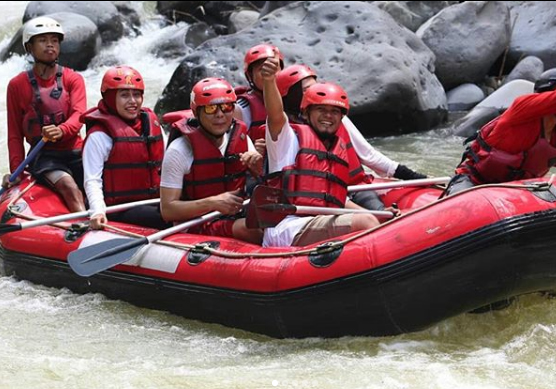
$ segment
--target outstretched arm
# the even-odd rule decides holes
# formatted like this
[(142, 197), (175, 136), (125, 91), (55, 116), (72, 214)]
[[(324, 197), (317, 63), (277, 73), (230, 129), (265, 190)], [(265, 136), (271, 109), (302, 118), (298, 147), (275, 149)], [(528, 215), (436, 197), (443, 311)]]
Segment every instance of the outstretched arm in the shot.
[(283, 109), (282, 99), (276, 83), (276, 75), (280, 69), (280, 61), (278, 55), (276, 52), (274, 57), (266, 59), (261, 68), (261, 74), (264, 80), (263, 89), (264, 101), (267, 113), (267, 129), (273, 141), (276, 141), (286, 121), (286, 116)]

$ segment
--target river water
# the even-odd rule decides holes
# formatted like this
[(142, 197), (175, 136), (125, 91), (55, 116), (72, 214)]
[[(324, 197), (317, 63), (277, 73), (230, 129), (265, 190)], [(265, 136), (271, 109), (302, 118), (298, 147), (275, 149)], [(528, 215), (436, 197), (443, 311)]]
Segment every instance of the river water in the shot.
[[(556, 387), (556, 300), (539, 295), (524, 296), (506, 310), (481, 314), (465, 314), (443, 322), (423, 332), (383, 338), (349, 337), (334, 339), (277, 340), (250, 333), (188, 320), (163, 312), (138, 308), (126, 303), (110, 300), (99, 294), (75, 295), (68, 290), (48, 288), (9, 277), (0, 277), (0, 388), (43, 389), (130, 388), (261, 389), (265, 388), (364, 389), (552, 389)], [(444, 130), (438, 129), (425, 133), (369, 140), (387, 155), (431, 176), (450, 175), (463, 149), (460, 138), (448, 136)], [(95, 63), (115, 58), (138, 69), (143, 75), (146, 85), (145, 106), (152, 107), (180, 61), (156, 58), (148, 52), (163, 31), (149, 12), (154, 2), (137, 3), (144, 8), (145, 23), (140, 37), (127, 37), (102, 51)], [(6, 83), (26, 66), (24, 58), (16, 57), (0, 65), (0, 172), (7, 172), (6, 121)], [(20, 25), (26, 2), (3, 2), (0, 6), (4, 21), (0, 30), (0, 47), (4, 47)], [(100, 98), (99, 85), (106, 66), (98, 65), (84, 72), (90, 107)]]

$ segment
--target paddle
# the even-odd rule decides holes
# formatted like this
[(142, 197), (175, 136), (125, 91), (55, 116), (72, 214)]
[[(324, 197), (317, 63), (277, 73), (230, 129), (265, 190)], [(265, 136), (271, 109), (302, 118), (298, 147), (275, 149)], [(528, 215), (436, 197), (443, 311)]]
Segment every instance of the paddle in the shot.
[[(20, 223), (9, 224), (5, 223), (0, 223), (0, 236), (6, 233), (17, 231), (29, 228), (51, 224), (74, 219), (91, 216), (93, 211), (89, 210), (88, 211), (84, 211), (61, 215)], [(151, 199), (115, 205), (106, 208), (106, 214), (122, 211), (133, 208), (137, 206), (160, 203), (160, 199)]]
[(356, 192), (370, 190), (376, 190), (398, 188), (412, 186), (425, 186), (439, 184), (445, 184), (450, 181), (451, 177), (438, 177), (436, 178), (429, 178), (409, 180), (404, 180), (378, 183), (374, 184), (368, 184), (348, 186), (348, 192)]
[(252, 200), (248, 208), (247, 213), (246, 226), (249, 228), (263, 228), (274, 227), (287, 216), (294, 214), (317, 215), (339, 215), (353, 213), (360, 213), (371, 214), (383, 218), (391, 218), (395, 215), (389, 211), (377, 211), (361, 209), (334, 208), (322, 207), (298, 206), (291, 204), (281, 189), (259, 185), (253, 190)]
[[(47, 138), (43, 137), (32, 149), (26, 158), (21, 163), (11, 175), (9, 178), (9, 183), (13, 183), (30, 163), (33, 161), (39, 152), (47, 142)], [(4, 193), (6, 189), (2, 187), (0, 190), (0, 196)]]
[[(71, 252), (68, 257), (68, 262), (70, 266), (78, 275), (87, 277), (128, 261), (132, 258), (135, 253), (148, 244), (155, 242), (185, 229), (197, 226), (220, 217), (222, 213), (214, 211), (207, 214), (148, 236), (140, 238), (119, 238), (113, 239), (86, 247)], [(244, 200), (243, 205), (249, 204), (249, 200)]]

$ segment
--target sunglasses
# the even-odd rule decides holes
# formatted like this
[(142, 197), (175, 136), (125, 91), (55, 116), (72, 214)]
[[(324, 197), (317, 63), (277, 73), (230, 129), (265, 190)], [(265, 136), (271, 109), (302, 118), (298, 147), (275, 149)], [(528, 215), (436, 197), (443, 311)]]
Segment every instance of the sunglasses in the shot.
[(205, 113), (211, 115), (216, 113), (218, 108), (224, 113), (229, 113), (233, 111), (235, 107), (235, 103), (223, 103), (219, 104), (214, 104), (202, 106)]

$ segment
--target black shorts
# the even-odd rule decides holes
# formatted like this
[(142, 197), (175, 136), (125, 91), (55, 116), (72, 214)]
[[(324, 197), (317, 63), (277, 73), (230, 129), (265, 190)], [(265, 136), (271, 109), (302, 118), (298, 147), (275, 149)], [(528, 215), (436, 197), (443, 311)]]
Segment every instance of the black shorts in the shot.
[(152, 204), (148, 205), (137, 206), (127, 210), (107, 215), (108, 220), (133, 224), (137, 225), (161, 230), (169, 228), (173, 226), (173, 223), (165, 222), (162, 217), (159, 204)]
[(45, 178), (45, 174), (49, 172), (58, 170), (63, 171), (71, 175), (80, 189), (83, 189), (83, 170), (81, 150), (74, 150), (70, 151), (60, 150), (42, 150), (35, 159), (29, 166), (29, 171), (36, 179), (40, 183), (52, 186), (50, 182)]

